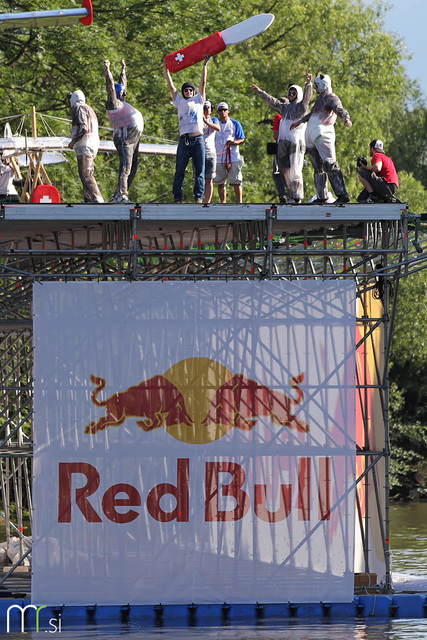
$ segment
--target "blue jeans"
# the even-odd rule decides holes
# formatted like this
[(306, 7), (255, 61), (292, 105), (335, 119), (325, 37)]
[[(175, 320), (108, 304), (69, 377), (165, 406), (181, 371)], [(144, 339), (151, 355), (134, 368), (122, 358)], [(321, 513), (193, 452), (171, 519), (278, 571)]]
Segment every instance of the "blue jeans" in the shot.
[(190, 159), (192, 159), (194, 179), (194, 196), (195, 200), (202, 199), (204, 191), (205, 147), (203, 135), (195, 136), (191, 136), (181, 135), (178, 145), (176, 159), (176, 168), (173, 186), (174, 201), (182, 201), (183, 196), (182, 185), (186, 168)]
[[(117, 133), (113, 138), (116, 149), (117, 149), (120, 161), (118, 184), (113, 198), (123, 197), (128, 199), (128, 191), (132, 183), (136, 173), (138, 164), (138, 154), (141, 131), (133, 127), (126, 130), (119, 129)], [(123, 136), (126, 132), (126, 137)]]

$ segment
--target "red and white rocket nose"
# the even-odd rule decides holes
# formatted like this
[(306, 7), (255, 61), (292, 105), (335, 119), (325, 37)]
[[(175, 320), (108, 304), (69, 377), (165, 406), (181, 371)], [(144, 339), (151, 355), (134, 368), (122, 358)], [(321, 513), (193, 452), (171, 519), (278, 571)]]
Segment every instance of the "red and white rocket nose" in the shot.
[(261, 33), (267, 29), (274, 20), (274, 14), (259, 14), (230, 27), (205, 38), (166, 56), (167, 66), (168, 70), (172, 73), (182, 70), (202, 60), (205, 54), (212, 56), (217, 54), (224, 50), (227, 46), (240, 43), (253, 37)]
[(202, 60), (205, 54), (212, 56), (217, 54), (226, 49), (226, 46), (220, 32), (218, 32), (166, 56), (167, 66), (170, 72), (173, 73), (186, 68)]

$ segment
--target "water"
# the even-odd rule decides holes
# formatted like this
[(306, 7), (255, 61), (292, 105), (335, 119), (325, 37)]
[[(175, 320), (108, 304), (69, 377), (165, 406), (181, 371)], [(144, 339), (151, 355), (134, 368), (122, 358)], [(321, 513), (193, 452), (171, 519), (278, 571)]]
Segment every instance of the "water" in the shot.
[[(123, 627), (119, 628), (106, 626), (89, 627), (74, 627), (52, 635), (63, 640), (78, 640), (86, 638), (90, 639), (123, 640), (127, 637), (131, 640), (385, 640), (427, 640), (427, 620), (417, 620), (372, 621), (368, 623), (364, 621), (335, 622), (315, 621), (309, 622), (299, 621), (270, 623), (260, 626), (232, 625), (228, 627), (221, 627), (150, 629), (141, 629), (129, 627)], [(40, 639), (40, 633), (27, 633), (23, 634), (7, 634), (0, 636), (12, 640)]]
[[(137, 624), (78, 626), (62, 629), (61, 633), (51, 634), (61, 640), (97, 639), (102, 640), (123, 640), (127, 637), (131, 640), (427, 640), (427, 619), (384, 620), (368, 619), (352, 619), (347, 621), (322, 619), (316, 620), (303, 620), (293, 619), (288, 621), (262, 620), (258, 625), (232, 624), (226, 626), (182, 627), (144, 628)], [(390, 511), (390, 541), (393, 554), (393, 573), (404, 574), (427, 578), (427, 502), (397, 503), (392, 505)], [(12, 640), (40, 639), (40, 633), (27, 633), (23, 634), (6, 634), (0, 637)]]
[(427, 576), (427, 500), (419, 502), (400, 502), (392, 504), (390, 510), (390, 543), (392, 551), (392, 573), (405, 573), (417, 576)]

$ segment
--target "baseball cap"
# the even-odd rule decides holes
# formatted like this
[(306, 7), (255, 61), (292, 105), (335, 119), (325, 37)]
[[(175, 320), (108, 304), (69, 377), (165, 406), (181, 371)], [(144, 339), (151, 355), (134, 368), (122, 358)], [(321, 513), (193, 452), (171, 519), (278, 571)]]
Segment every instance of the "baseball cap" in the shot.
[(193, 92), (195, 95), (196, 91), (196, 87), (194, 84), (194, 83), (188, 81), (183, 83), (181, 88), (181, 92), (183, 95), (184, 89), (189, 88), (193, 89)]
[(378, 139), (374, 140), (376, 141), (372, 141), (374, 142), (373, 146), (371, 143), (371, 145), (374, 149), (383, 150), (384, 146), (382, 141)]
[(229, 110), (229, 107), (227, 103), (225, 102), (220, 102), (217, 107), (217, 111), (218, 110), (221, 108), (226, 108), (224, 109)]

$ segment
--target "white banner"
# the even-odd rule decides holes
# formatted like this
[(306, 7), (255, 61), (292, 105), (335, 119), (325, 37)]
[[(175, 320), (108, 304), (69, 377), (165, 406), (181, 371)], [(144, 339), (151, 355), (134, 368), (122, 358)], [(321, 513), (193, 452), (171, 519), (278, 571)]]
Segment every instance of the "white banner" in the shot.
[(353, 591), (355, 446), (355, 285), (351, 281), (132, 283), (47, 283), (34, 285), (35, 399), (33, 602), (45, 604), (157, 604), (352, 601)]

